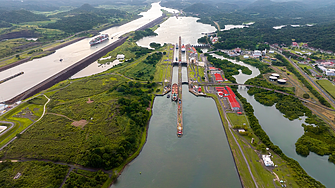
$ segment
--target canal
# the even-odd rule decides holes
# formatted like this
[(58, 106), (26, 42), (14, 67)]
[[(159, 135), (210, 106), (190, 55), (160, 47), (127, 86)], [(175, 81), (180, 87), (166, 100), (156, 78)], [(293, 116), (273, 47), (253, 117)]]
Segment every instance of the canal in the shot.
[[(279, 146), (285, 155), (298, 161), (299, 163), (309, 175), (319, 181), (327, 187), (334, 187), (335, 183), (335, 179), (332, 177), (335, 173), (335, 165), (329, 162), (328, 161), (328, 156), (320, 156), (316, 154), (311, 152), (308, 157), (303, 157), (299, 155), (295, 152), (295, 143), (304, 133), (303, 127), (301, 125), (304, 121), (305, 118), (298, 119), (291, 121), (284, 117), (282, 113), (273, 106), (269, 107), (261, 104), (255, 100), (253, 96), (248, 95), (246, 87), (239, 87), (238, 92), (253, 106), (255, 115), (259, 121), (260, 124), (271, 140), (274, 144)], [(243, 84), (247, 80), (256, 76), (259, 75), (259, 70), (251, 65), (248, 65), (242, 62), (237, 62), (234, 60), (230, 60), (231, 62), (248, 67), (253, 72), (252, 75), (246, 75), (240, 72), (240, 74), (235, 76), (237, 83)], [(222, 59), (226, 59), (221, 56), (213, 55)]]
[[(214, 100), (210, 98), (197, 97), (188, 92), (188, 86), (183, 84), (183, 114), (184, 134), (182, 138), (178, 138), (176, 134), (177, 110), (177, 104), (166, 97), (156, 97), (154, 103), (152, 111), (152, 116), (149, 125), (147, 142), (139, 156), (127, 166), (117, 181), (112, 187), (120, 188), (125, 187), (129, 188), (132, 187), (161, 187), (159, 188), (170, 187), (182, 188), (189, 187), (195, 188), (212, 187), (241, 187), (241, 185), (237, 171), (216, 106)], [(174, 71), (174, 74), (178, 72)]]
[[(48, 56), (30, 61), (7, 70), (1, 72), (0, 76), (0, 80), (9, 77), (22, 71), (24, 72), (24, 74), (0, 85), (0, 102), (8, 100), (27, 90), (50, 77), (70, 66), (87, 56), (101, 49), (107, 45), (117, 40), (118, 37), (124, 34), (135, 30), (140, 27), (161, 16), (162, 14), (161, 9), (166, 9), (158, 4), (160, 3), (153, 3), (151, 8), (146, 12), (141, 13), (142, 17), (121, 26), (113, 27), (100, 33), (106, 33), (113, 38), (92, 47), (90, 47), (89, 42), (92, 38), (87, 38), (60, 49)], [(90, 66), (90, 68), (85, 70), (84, 73), (78, 74), (86, 76), (97, 73), (96, 67)], [(102, 71), (105, 69), (101, 68), (97, 69)], [(61, 62), (60, 59), (64, 59)]]

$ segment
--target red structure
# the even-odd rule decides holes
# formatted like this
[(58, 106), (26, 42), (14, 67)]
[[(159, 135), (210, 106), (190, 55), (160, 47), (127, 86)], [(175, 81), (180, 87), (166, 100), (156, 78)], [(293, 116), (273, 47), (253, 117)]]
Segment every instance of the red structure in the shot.
[(217, 82), (223, 82), (223, 78), (222, 78), (221, 74), (216, 73), (215, 75), (214, 73), (215, 78)]
[(222, 96), (222, 91), (224, 95), (224, 97), (227, 97), (230, 104), (232, 110), (237, 111), (238, 111), (242, 108), (241, 107), (239, 103), (236, 98), (236, 96), (233, 91), (232, 91), (230, 87), (226, 86), (227, 87), (216, 87), (216, 89), (218, 93), (219, 96)]

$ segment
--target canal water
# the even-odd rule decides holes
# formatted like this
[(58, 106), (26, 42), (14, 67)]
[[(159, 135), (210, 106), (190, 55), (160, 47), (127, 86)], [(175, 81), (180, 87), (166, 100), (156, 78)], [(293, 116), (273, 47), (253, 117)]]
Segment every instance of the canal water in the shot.
[(183, 114), (184, 134), (182, 138), (178, 138), (176, 134), (177, 110), (177, 104), (166, 97), (156, 97), (152, 111), (153, 113), (149, 125), (147, 142), (139, 156), (127, 166), (117, 181), (112, 187), (119, 188), (125, 187), (126, 188), (142, 188), (158, 187), (163, 188), (178, 187), (183, 188), (188, 187), (192, 188), (215, 187), (241, 187), (241, 185), (231, 152), (226, 137), (215, 103), (211, 98), (196, 97), (188, 92), (188, 85), (183, 86)]
[[(0, 72), (0, 80), (9, 77), (22, 71), (25, 73), (0, 85), (0, 102), (8, 100), (25, 91), (73, 64), (111, 43), (115, 41), (121, 35), (135, 30), (140, 27), (161, 16), (162, 14), (161, 9), (165, 9), (158, 4), (160, 3), (153, 3), (151, 8), (146, 12), (141, 13), (142, 17), (126, 24), (108, 29), (100, 33), (106, 33), (113, 38), (92, 47), (90, 47), (89, 42), (91, 38), (84, 39), (56, 51), (55, 53), (45, 57), (28, 62), (4, 71)], [(92, 74), (97, 73), (95, 66), (92, 70)], [(85, 75), (89, 75), (86, 71)], [(60, 59), (64, 59), (61, 62)], [(101, 68), (102, 72), (103, 68)]]
[[(183, 118), (184, 134), (182, 138), (178, 138), (176, 134), (177, 120), (177, 104), (166, 97), (156, 97), (153, 106), (153, 113), (149, 125), (147, 142), (139, 156), (127, 166), (117, 181), (112, 187), (163, 187), (193, 187), (241, 187), (241, 184), (230, 148), (214, 100), (210, 98), (197, 97), (188, 92), (188, 86), (183, 84)], [(158, 35), (154, 37), (148, 37), (139, 41), (138, 45), (147, 47), (152, 42), (177, 44), (180, 35), (182, 38), (182, 43), (186, 43), (196, 44), (202, 32), (216, 31), (214, 27), (196, 22), (197, 18), (187, 18), (183, 17), (178, 19), (174, 18), (170, 18), (159, 27), (156, 31)], [(178, 83), (178, 67), (174, 67), (173, 72), (172, 83)], [(187, 82), (187, 70), (184, 66), (182, 69), (182, 80)]]
[[(303, 135), (304, 131), (301, 125), (304, 121), (305, 118), (295, 120), (291, 121), (284, 117), (282, 113), (274, 107), (275, 105), (271, 107), (265, 106), (256, 101), (253, 96), (248, 95), (246, 87), (239, 87), (238, 92), (253, 106), (255, 115), (259, 121), (260, 124), (271, 140), (274, 144), (279, 146), (284, 153), (289, 157), (297, 160), (307, 173), (314, 178), (322, 183), (327, 187), (334, 187), (335, 183), (335, 178), (333, 178), (335, 171), (335, 165), (329, 162), (328, 161), (328, 156), (320, 156), (314, 153), (310, 153), (309, 157), (303, 157), (299, 155), (295, 152), (295, 144), (298, 139)], [(248, 67), (253, 72), (252, 75), (245, 75), (241, 71), (239, 75), (234, 76), (237, 82), (243, 84), (247, 80), (256, 76), (259, 74), (259, 70), (251, 65), (246, 64), (242, 62), (236, 62), (235, 60), (231, 60), (231, 62)], [(219, 57), (216, 54), (215, 57)], [(222, 56), (219, 58), (223, 58)]]

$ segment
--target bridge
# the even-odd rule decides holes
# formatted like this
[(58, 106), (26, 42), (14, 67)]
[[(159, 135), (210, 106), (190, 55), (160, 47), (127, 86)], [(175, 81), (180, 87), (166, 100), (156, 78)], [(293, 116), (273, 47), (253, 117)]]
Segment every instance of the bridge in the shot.
[(179, 66), (179, 65), (187, 67), (188, 66), (187, 62), (172, 62), (172, 65), (175, 66)]
[(326, 106), (319, 104), (318, 104), (314, 102), (298, 96), (278, 90), (268, 88), (259, 86), (243, 84), (231, 83), (199, 83), (199, 85), (206, 86), (231, 86), (229, 85), (236, 86), (246, 86), (247, 88), (250, 87), (254, 87), (266, 90), (271, 91), (282, 94), (294, 97), (304, 102), (313, 104), (319, 107), (326, 109), (326, 110), (335, 111), (334, 109), (326, 107)]
[(210, 48), (211, 47), (210, 44), (197, 44), (195, 45), (191, 45), (191, 47), (198, 48)]

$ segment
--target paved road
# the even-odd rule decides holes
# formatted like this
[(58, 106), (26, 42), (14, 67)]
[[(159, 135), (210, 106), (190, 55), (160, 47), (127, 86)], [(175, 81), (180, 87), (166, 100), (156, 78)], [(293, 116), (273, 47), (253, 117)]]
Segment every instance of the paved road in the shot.
[(258, 186), (252, 172), (251, 171), (248, 161), (245, 156), (243, 151), (235, 136), (232, 131), (231, 128), (232, 127), (229, 120), (228, 119), (226, 115), (226, 112), (224, 108), (220, 99), (219, 98), (219, 102), (223, 111), (224, 115), (225, 118), (228, 124), (228, 128), (230, 132), (233, 137), (235, 142), (239, 148), (240, 151), (244, 159), (247, 166), (249, 172), (251, 176), (253, 181), (256, 188), (258, 188)]
[[(48, 100), (44, 105), (43, 113), (42, 114), (40, 118), (36, 121), (30, 125), (22, 131), (19, 133), (22, 134), (33, 125), (37, 122), (41, 120), (45, 114), (46, 112), (46, 106), (50, 101), (50, 100), (47, 96), (43, 94)], [(0, 148), (0, 152), (2, 150), (16, 139), (17, 139), (16, 135), (14, 138), (10, 140), (10, 141)]]
[(0, 137), (1, 136), (13, 128), (15, 124), (13, 122), (1, 121), (0, 122), (0, 123), (9, 124), (12, 126), (8, 127), (7, 128), (7, 129), (0, 133)]
[(277, 53), (279, 53), (289, 61), (299, 72), (315, 89), (331, 104), (331, 106), (335, 107), (335, 101), (332, 97), (328, 95), (328, 93), (323, 90), (318, 84), (314, 82), (315, 81), (311, 79), (310, 76), (309, 76), (296, 64), (289, 59), (284, 55), (279, 52)]

